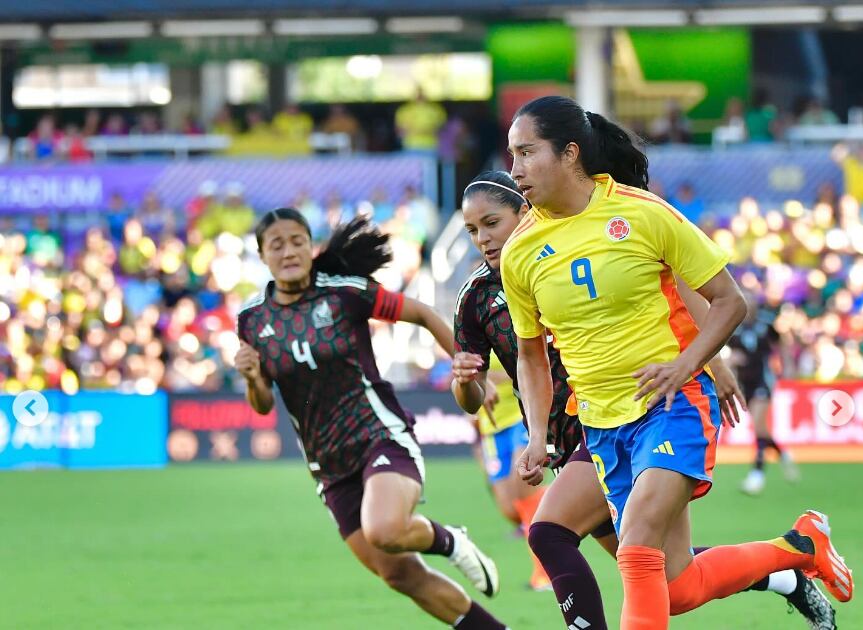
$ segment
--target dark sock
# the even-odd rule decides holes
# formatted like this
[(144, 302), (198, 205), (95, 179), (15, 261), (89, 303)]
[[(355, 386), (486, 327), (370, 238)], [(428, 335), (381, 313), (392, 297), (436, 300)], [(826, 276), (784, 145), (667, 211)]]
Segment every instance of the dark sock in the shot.
[(764, 453), (767, 446), (768, 438), (757, 438), (756, 443), (757, 449), (756, 458), (754, 466), (756, 470), (763, 470), (764, 464)]
[(506, 626), (496, 619), (487, 611), (478, 604), (472, 601), (469, 610), (464, 615), (457, 619), (453, 626), (459, 630), (507, 630)]
[(452, 555), (454, 548), (454, 538), (452, 534), (440, 524), (430, 519), (429, 520), (434, 533), (434, 537), (431, 547), (422, 553), (430, 555), (440, 555), (448, 557)]
[[(754, 583), (748, 587), (743, 590), (745, 591), (766, 591), (768, 587), (769, 579), (769, 575)], [(693, 550), (694, 555), (697, 555), (711, 548), (709, 547), (694, 547)]]
[(782, 455), (782, 450), (772, 437), (766, 439), (766, 448), (772, 448), (777, 454), (780, 458)]
[(610, 517), (606, 522), (601, 525), (591, 532), (591, 536), (597, 539), (602, 538), (608, 535), (615, 533), (615, 529), (614, 524)]
[(585, 622), (589, 623), (591, 630), (607, 630), (600, 590), (589, 564), (578, 549), (581, 539), (577, 534), (566, 528), (550, 522), (538, 522), (531, 525), (528, 537), (529, 545), (544, 567), (550, 579), (562, 613), (568, 626), (578, 628), (586, 627)]

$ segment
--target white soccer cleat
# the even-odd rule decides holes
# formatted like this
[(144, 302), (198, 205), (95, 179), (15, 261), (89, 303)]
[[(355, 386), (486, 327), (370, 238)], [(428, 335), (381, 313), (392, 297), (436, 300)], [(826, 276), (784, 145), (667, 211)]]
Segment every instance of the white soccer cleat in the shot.
[(741, 486), (741, 491), (749, 495), (754, 496), (760, 494), (764, 489), (766, 481), (764, 472), (753, 468), (748, 474)]
[(480, 551), (478, 547), (468, 537), (466, 528), (460, 527), (444, 526), (454, 537), (454, 547), (453, 552), (449, 559), (451, 563), (462, 572), (475, 587), (489, 597), (493, 597), (499, 593), (499, 575), (496, 565), (493, 560)]
[(782, 467), (784, 476), (787, 481), (793, 483), (799, 482), (801, 477), (799, 469), (788, 452), (783, 452), (780, 462)]

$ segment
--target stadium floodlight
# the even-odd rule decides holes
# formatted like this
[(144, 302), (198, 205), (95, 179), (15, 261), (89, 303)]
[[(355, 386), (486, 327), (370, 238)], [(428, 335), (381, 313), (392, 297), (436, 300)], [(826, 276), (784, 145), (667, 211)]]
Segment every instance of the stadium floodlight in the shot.
[(370, 18), (335, 18), (331, 19), (280, 19), (273, 21), (272, 32), (277, 35), (310, 36), (347, 35), (373, 34), (377, 32), (379, 27), (377, 20)]
[(833, 16), (836, 21), (843, 22), (863, 22), (863, 5), (841, 5), (843, 6), (838, 6), (833, 9)]
[(55, 24), (49, 28), (49, 38), (57, 40), (85, 40), (108, 39), (122, 39), (143, 38), (151, 36), (154, 30), (152, 24), (148, 22), (139, 21), (135, 22), (74, 23), (64, 24)]
[(263, 21), (249, 19), (247, 20), (168, 20), (163, 23), (161, 29), (162, 35), (168, 37), (199, 37), (222, 36), (259, 36), (265, 33), (265, 25)]
[(401, 17), (391, 18), (386, 21), (386, 30), (391, 33), (398, 34), (429, 33), (448, 33), (459, 32), (464, 29), (464, 19), (454, 16), (441, 16), (439, 17)]
[(27, 41), (40, 39), (42, 36), (42, 31), (40, 26), (36, 24), (0, 24), (0, 41)]
[(750, 25), (773, 24), (807, 24), (825, 22), (827, 15), (827, 11), (824, 7), (812, 6), (791, 6), (787, 7), (731, 8), (695, 10), (694, 15), (695, 23), (701, 25)]
[(565, 20), (570, 26), (579, 27), (636, 27), (683, 26), (687, 25), (689, 20), (686, 12), (681, 10), (657, 10), (653, 11), (637, 10), (632, 11), (612, 10), (580, 10), (578, 11), (568, 11), (565, 15)]

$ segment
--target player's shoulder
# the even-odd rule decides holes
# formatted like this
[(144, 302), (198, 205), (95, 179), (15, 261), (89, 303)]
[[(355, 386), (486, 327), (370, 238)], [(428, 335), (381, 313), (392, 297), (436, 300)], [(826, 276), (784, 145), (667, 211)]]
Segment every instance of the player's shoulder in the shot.
[(522, 219), (510, 235), (504, 245), (503, 251), (511, 253), (520, 249), (531, 242), (531, 238), (536, 232), (539, 223), (537, 209), (531, 209)]
[(242, 304), (238, 312), (238, 318), (244, 318), (264, 308), (264, 305), (266, 298), (267, 291), (270, 285), (254, 295), (253, 295)]
[(459, 290), (456, 301), (456, 312), (460, 312), (470, 296), (475, 294), (486, 286), (491, 282), (494, 275), (491, 270), (485, 262), (484, 262), (473, 271)]
[(333, 289), (354, 289), (364, 291), (368, 289), (370, 281), (367, 277), (354, 275), (340, 275), (328, 274), (318, 271), (315, 275), (315, 287), (320, 290)]
[(607, 199), (625, 203), (629, 206), (635, 208), (650, 217), (658, 213), (665, 217), (670, 216), (680, 222), (684, 221), (683, 216), (669, 202), (649, 191), (643, 189), (622, 184), (614, 181), (608, 188)]

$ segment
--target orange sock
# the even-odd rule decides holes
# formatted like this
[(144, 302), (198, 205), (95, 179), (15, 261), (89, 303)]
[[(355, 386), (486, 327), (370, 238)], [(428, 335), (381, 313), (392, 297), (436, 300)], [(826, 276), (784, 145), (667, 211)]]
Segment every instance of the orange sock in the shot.
[(676, 578), (668, 584), (671, 615), (678, 615), (694, 609), (711, 600), (723, 598), (741, 591), (771, 573), (785, 569), (805, 569), (811, 567), (814, 556), (795, 549), (783, 537), (769, 541), (755, 542), (738, 545), (713, 547), (695, 556), (692, 563)]
[[(534, 516), (538, 508), (540, 502), (545, 492), (545, 488), (541, 487), (537, 491), (522, 499), (515, 499), (514, 506), (518, 514), (525, 532), (528, 532)], [(544, 587), (550, 584), (551, 582), (545, 570), (537, 557), (531, 552), (531, 556), (534, 566), (530, 581), (532, 587)]]
[(624, 587), (624, 600), (620, 626), (621, 630), (667, 630), (669, 626), (669, 592), (665, 574), (665, 555), (661, 550), (642, 546), (628, 546), (618, 549), (617, 560)]

